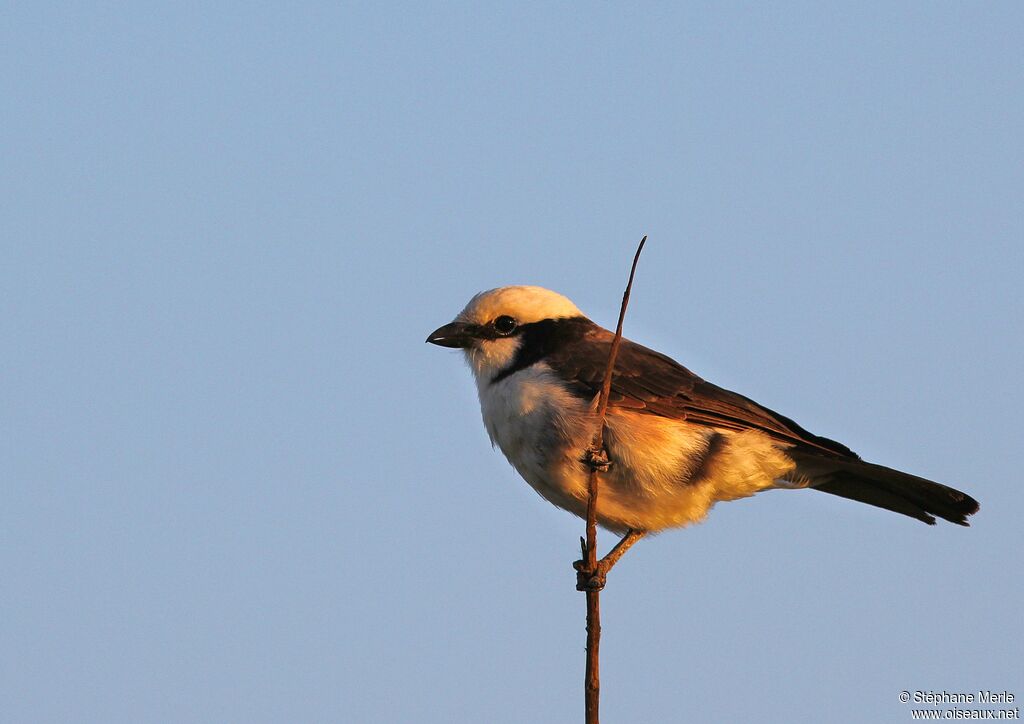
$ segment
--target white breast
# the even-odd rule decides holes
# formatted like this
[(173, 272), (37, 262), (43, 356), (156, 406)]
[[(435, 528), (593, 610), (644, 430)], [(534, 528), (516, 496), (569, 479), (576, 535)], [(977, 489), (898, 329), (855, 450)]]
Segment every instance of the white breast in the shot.
[(577, 459), (589, 445), (593, 436), (593, 413), (584, 402), (567, 390), (564, 383), (543, 363), (538, 363), (493, 384), (483, 376), (478, 377), (477, 382), (483, 420), (491, 440), (529, 484), (550, 502), (577, 513), (580, 498), (585, 499), (586, 483), (582, 466)]

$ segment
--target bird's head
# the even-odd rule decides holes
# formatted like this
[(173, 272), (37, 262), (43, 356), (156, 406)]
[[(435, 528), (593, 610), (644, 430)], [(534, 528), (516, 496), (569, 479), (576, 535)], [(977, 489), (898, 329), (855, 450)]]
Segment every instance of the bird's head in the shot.
[(463, 349), (477, 379), (490, 379), (511, 364), (524, 343), (524, 331), (538, 322), (583, 316), (582, 312), (565, 296), (541, 287), (533, 286), (507, 286), (479, 293), (474, 296), (454, 321), (439, 328), (429, 335), (426, 341), (440, 346)]

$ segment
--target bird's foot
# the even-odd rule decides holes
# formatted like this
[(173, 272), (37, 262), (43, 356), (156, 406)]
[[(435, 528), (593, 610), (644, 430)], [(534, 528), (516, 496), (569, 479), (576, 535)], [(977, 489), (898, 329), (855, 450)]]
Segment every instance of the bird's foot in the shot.
[(584, 592), (589, 591), (600, 591), (606, 586), (607, 574), (612, 566), (604, 559), (597, 561), (595, 570), (588, 570), (584, 560), (578, 560), (573, 563), (573, 567), (577, 573), (577, 577), (576, 590)]
[(608, 572), (619, 560), (631, 546), (645, 535), (645, 531), (630, 529), (626, 534), (604, 557), (596, 561), (593, 568), (589, 567), (587, 563), (588, 558), (586, 541), (581, 537), (580, 541), (583, 558), (574, 562), (573, 567), (577, 573), (577, 581), (576, 590), (581, 591), (601, 591), (605, 586)]
[(610, 469), (611, 464), (606, 450), (602, 449), (589, 448), (586, 452), (582, 460), (590, 469), (598, 472), (605, 473)]

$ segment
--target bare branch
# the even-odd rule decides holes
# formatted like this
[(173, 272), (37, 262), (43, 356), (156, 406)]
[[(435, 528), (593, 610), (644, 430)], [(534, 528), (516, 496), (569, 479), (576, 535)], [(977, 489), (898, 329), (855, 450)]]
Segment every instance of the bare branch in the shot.
[(628, 281), (621, 304), (616, 330), (610, 350), (602, 387), (599, 396), (597, 415), (597, 428), (586, 459), (590, 469), (588, 484), (588, 499), (586, 529), (586, 540), (581, 539), (583, 558), (578, 569), (577, 589), (586, 591), (587, 611), (587, 651), (585, 681), (585, 724), (598, 724), (600, 683), (599, 674), (600, 615), (599, 596), (604, 583), (604, 574), (642, 533), (629, 532), (610, 554), (606, 568), (602, 571), (597, 560), (596, 510), (599, 490), (599, 473), (607, 469), (609, 461), (603, 445), (603, 430), (609, 398), (615, 360), (621, 342), (623, 323), (639, 258), (647, 239), (646, 234), (640, 241), (633, 260)]

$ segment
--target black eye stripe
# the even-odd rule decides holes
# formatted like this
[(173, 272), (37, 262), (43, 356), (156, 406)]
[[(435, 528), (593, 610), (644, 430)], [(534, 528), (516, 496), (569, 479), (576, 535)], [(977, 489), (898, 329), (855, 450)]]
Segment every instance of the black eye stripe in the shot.
[(568, 344), (572, 344), (586, 336), (589, 331), (598, 328), (589, 320), (581, 316), (576, 317), (519, 324), (514, 332), (515, 336), (522, 341), (515, 357), (509, 365), (494, 376), (490, 383), (497, 383), (518, 371), (527, 368)]

